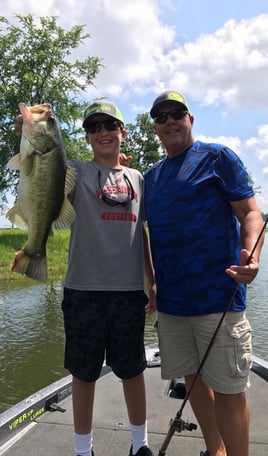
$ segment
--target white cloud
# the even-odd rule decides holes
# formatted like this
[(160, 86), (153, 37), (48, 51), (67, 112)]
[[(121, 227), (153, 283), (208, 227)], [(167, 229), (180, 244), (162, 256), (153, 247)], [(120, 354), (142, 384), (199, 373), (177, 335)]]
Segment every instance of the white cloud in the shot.
[(237, 155), (242, 156), (241, 144), (241, 140), (237, 137), (233, 137), (229, 136), (230, 137), (223, 136), (219, 136), (215, 137), (211, 136), (207, 136), (199, 134), (200, 135), (196, 135), (195, 139), (206, 142), (211, 143), (217, 143), (222, 144), (228, 147), (234, 151)]
[(0, 5), (0, 14), (11, 19), (15, 12), (26, 14), (30, 13), (39, 16), (58, 16), (58, 23), (67, 29), (76, 24), (86, 24), (85, 32), (91, 35), (85, 46), (79, 47), (79, 57), (75, 50), (74, 57), (84, 58), (89, 55), (100, 57), (104, 66), (94, 82), (106, 95), (117, 95), (125, 92), (131, 88), (133, 91), (142, 89), (146, 85), (150, 86), (154, 75), (154, 70), (157, 66), (159, 55), (165, 54), (172, 46), (175, 38), (175, 28), (161, 23), (159, 6), (157, 0), (137, 0), (133, 2), (122, 0), (99, 0), (95, 2), (80, 0), (78, 4), (73, 0), (50, 0), (41, 4), (33, 0), (27, 0), (22, 1), (12, 0)]
[[(73, 58), (83, 59), (87, 56), (96, 56), (101, 58), (104, 66), (94, 81), (97, 88), (90, 86), (85, 98), (90, 99), (99, 95), (108, 96), (117, 101), (130, 112), (136, 113), (148, 110), (148, 105), (156, 95), (167, 87), (176, 88), (186, 95), (190, 105), (198, 106), (200, 113), (204, 108), (215, 115), (215, 122), (221, 123), (228, 131), (230, 112), (236, 110), (238, 122), (242, 114), (247, 113), (247, 126), (243, 126), (243, 140), (233, 128), (231, 133), (224, 131), (222, 137), (213, 133), (213, 120), (210, 116), (209, 135), (199, 135), (199, 139), (220, 142), (227, 145), (240, 155), (257, 182), (263, 182), (264, 189), (268, 171), (268, 125), (265, 118), (258, 122), (259, 127), (250, 121), (259, 108), (268, 109), (268, 92), (265, 88), (267, 84), (268, 64), (268, 13), (246, 19), (228, 20), (217, 29), (204, 21), (204, 32), (207, 28), (214, 31), (209, 33), (195, 34), (196, 39), (186, 41), (185, 34), (190, 33), (191, 21), (183, 28), (176, 25), (180, 12), (184, 12), (188, 5), (184, 0), (100, 0), (93, 2), (86, 0), (49, 0), (40, 3), (35, 0), (0, 0), (0, 15), (14, 21), (14, 14), (19, 13), (23, 15), (30, 13), (38, 16), (58, 16), (58, 23), (66, 30), (77, 24), (85, 24), (85, 32), (90, 34), (91, 38), (73, 54)], [(267, 188), (261, 197), (267, 207), (265, 197), (268, 193)], [(202, 7), (210, 8), (212, 3), (206, 1)], [(221, 19), (216, 12), (217, 24), (221, 24)], [(243, 15), (243, 4), (241, 0), (241, 10)]]
[[(90, 13), (87, 19), (88, 29), (92, 37), (84, 53), (96, 55), (102, 57), (105, 66), (96, 79), (96, 85), (110, 96), (122, 94), (126, 99), (136, 93), (158, 93), (167, 87), (177, 87), (191, 99), (205, 105), (221, 105), (226, 110), (255, 108), (268, 105), (268, 92), (262, 89), (266, 84), (268, 68), (268, 14), (237, 22), (231, 19), (213, 34), (202, 34), (195, 41), (177, 45), (177, 36), (174, 28), (162, 23), (156, 1), (146, 0), (138, 0), (134, 3), (129, 3), (122, 0), (113, 0), (113, 2), (98, 2), (102, 7), (91, 4)], [(87, 5), (80, 8), (88, 10)], [(85, 12), (83, 19), (87, 17)]]
[(195, 139), (206, 142), (219, 143), (227, 146), (239, 155), (245, 164), (254, 182), (254, 188), (258, 187), (260, 192), (256, 194), (256, 200), (264, 213), (268, 213), (268, 166), (260, 167), (258, 164), (262, 162), (268, 163), (268, 125), (263, 125), (258, 130), (256, 137), (252, 137), (243, 142), (239, 137), (227, 136), (207, 136), (200, 134), (196, 135)]
[[(173, 66), (173, 75), (170, 80), (171, 86), (175, 87), (179, 86), (184, 93), (190, 94), (192, 98), (208, 105), (213, 104), (225, 103), (229, 108), (238, 109), (268, 105), (268, 93), (262, 89), (266, 85), (268, 66), (268, 15), (263, 15), (239, 22), (232, 20), (228, 21), (214, 34), (202, 34), (193, 42), (187, 43), (170, 51), (163, 62)], [(166, 71), (162, 67), (162, 75)], [(168, 79), (168, 70), (165, 75)]]
[(249, 138), (246, 142), (246, 146), (250, 149), (253, 150), (255, 155), (260, 162), (267, 163), (268, 165), (268, 124), (264, 125), (261, 125), (258, 129), (258, 136)]
[[(135, 2), (123, 0), (100, 0), (95, 2), (68, 0), (49, 0), (40, 4), (34, 0), (10, 0), (0, 4), (0, 15), (9, 16), (15, 12), (32, 13), (38, 16), (45, 15), (55, 15), (59, 17), (59, 21), (66, 29), (75, 24), (86, 24), (86, 30), (91, 36), (86, 45), (79, 50), (80, 58), (90, 55), (101, 57), (105, 67), (96, 78), (96, 86), (107, 95), (121, 95), (128, 99), (130, 89), (132, 94), (144, 92), (157, 93), (167, 86), (178, 88), (192, 99), (206, 105), (225, 104), (229, 110), (268, 105), (268, 91), (262, 90), (266, 84), (268, 68), (268, 15), (264, 14), (238, 22), (232, 19), (228, 21), (213, 34), (201, 34), (195, 41), (177, 45), (179, 30), (176, 35), (175, 26), (166, 25), (161, 20), (161, 11), (164, 7), (163, 0), (136, 0)], [(176, 5), (171, 0), (168, 5), (171, 11)]]
[(261, 188), (261, 193), (257, 193), (255, 196), (256, 200), (263, 213), (268, 214), (268, 202), (267, 198), (268, 190), (268, 182), (266, 185), (262, 185)]

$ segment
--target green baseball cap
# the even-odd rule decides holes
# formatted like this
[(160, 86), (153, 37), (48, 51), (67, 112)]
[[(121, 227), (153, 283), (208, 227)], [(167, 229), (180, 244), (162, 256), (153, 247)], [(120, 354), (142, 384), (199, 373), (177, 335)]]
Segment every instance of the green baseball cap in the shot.
[(157, 114), (161, 106), (169, 102), (178, 103), (178, 104), (182, 110), (187, 110), (190, 114), (190, 109), (183, 95), (177, 92), (166, 90), (168, 91), (165, 91), (161, 94), (154, 100), (153, 105), (150, 111), (150, 114), (153, 119)]
[(122, 115), (120, 111), (114, 103), (105, 99), (101, 99), (99, 100), (95, 100), (90, 104), (89, 104), (84, 113), (83, 128), (86, 128), (89, 123), (90, 118), (96, 115), (100, 114), (104, 114), (109, 116), (119, 121), (124, 125), (124, 121)]

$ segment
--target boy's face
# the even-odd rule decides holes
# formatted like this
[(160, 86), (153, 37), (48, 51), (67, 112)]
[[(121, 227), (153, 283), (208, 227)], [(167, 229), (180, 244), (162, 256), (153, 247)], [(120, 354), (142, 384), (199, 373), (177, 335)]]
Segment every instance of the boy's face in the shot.
[(124, 128), (120, 127), (120, 124), (116, 120), (109, 116), (102, 114), (100, 114), (93, 117), (87, 127), (86, 140), (88, 144), (91, 144), (95, 157), (107, 157), (119, 155), (120, 151), (120, 145), (122, 140), (125, 136), (126, 132)]

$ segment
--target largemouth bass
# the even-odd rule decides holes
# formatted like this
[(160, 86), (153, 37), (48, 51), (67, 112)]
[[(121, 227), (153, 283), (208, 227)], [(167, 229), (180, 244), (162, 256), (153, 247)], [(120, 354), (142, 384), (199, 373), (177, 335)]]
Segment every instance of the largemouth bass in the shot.
[(73, 187), (75, 179), (75, 171), (68, 167), (60, 131), (55, 117), (49, 104), (42, 104), (29, 107), (20, 102), (19, 107), (23, 120), (20, 153), (11, 158), (7, 165), (11, 169), (20, 171), (17, 203), (5, 214), (11, 223), (21, 228), (28, 229), (28, 236), (26, 244), (16, 255), (12, 267), (12, 271), (24, 274), (30, 278), (43, 282), (47, 281), (47, 264), (46, 245), (48, 236), (52, 228), (61, 229), (70, 226), (75, 217), (74, 209), (67, 197)]

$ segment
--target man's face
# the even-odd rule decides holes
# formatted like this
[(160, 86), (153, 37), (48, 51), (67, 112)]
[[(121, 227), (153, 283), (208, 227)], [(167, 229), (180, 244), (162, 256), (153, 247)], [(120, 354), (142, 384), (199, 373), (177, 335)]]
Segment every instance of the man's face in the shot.
[(161, 106), (154, 119), (154, 128), (156, 133), (166, 150), (169, 156), (177, 155), (187, 149), (194, 141), (192, 135), (192, 127), (194, 119), (192, 116), (176, 103), (169, 102)]

